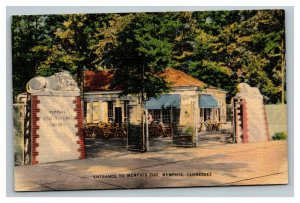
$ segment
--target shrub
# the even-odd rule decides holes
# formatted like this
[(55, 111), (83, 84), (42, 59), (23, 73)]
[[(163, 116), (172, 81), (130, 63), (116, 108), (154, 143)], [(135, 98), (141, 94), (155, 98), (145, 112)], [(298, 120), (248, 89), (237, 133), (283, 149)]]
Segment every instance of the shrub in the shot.
[(185, 133), (189, 136), (192, 136), (193, 134), (193, 128), (190, 126), (185, 129)]
[(275, 133), (272, 137), (272, 140), (286, 140), (287, 138), (287, 134), (284, 132), (279, 132)]

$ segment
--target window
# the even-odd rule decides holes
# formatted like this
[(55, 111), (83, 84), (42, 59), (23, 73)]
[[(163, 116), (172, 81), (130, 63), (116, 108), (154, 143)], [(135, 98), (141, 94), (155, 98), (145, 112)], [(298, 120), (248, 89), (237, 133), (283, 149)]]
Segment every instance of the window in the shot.
[(127, 118), (128, 116), (128, 109), (129, 101), (124, 101), (123, 103), (124, 107), (123, 105), (124, 113), (124, 118)]
[(207, 121), (211, 119), (211, 109), (207, 108), (203, 109), (204, 111), (204, 121)]
[(155, 121), (159, 122), (161, 120), (160, 116), (161, 118), (161, 114), (160, 111), (162, 110), (158, 109), (151, 109), (153, 110), (149, 110), (149, 112), (152, 116), (154, 122)]
[(93, 123), (95, 123), (99, 122), (100, 112), (100, 106), (99, 102), (93, 102), (92, 105), (92, 119)]
[(162, 121), (165, 125), (169, 125), (171, 123), (170, 114), (170, 108), (166, 108), (168, 109), (162, 109)]
[(113, 121), (114, 119), (114, 112), (113, 101), (106, 102), (108, 103), (108, 119), (109, 121)]
[[(149, 110), (149, 113), (151, 113), (154, 121), (161, 122), (159, 121), (163, 122), (164, 125), (170, 125), (171, 123), (171, 110), (170, 108), (164, 109), (164, 108), (162, 109), (155, 109)], [(180, 111), (180, 109), (175, 109), (177, 108), (173, 107), (172, 112), (172, 122), (179, 123)]]

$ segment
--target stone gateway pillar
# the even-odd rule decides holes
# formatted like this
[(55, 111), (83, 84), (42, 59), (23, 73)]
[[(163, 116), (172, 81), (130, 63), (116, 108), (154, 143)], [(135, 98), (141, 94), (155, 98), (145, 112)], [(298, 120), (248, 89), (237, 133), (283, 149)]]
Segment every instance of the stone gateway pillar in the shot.
[(31, 155), (31, 164), (36, 164), (85, 158), (85, 150), (83, 132), (83, 113), (80, 95), (80, 91), (76, 83), (67, 71), (63, 71), (48, 77), (36, 77), (30, 80), (27, 85), (27, 91), (30, 98), (31, 124), (31, 139), (30, 143)]
[(254, 142), (269, 141), (270, 139), (268, 124), (265, 107), (263, 101), (263, 97), (259, 91), (258, 88), (252, 87), (245, 83), (240, 83), (238, 86), (238, 92), (234, 98), (233, 101), (234, 137), (236, 143), (243, 143)]

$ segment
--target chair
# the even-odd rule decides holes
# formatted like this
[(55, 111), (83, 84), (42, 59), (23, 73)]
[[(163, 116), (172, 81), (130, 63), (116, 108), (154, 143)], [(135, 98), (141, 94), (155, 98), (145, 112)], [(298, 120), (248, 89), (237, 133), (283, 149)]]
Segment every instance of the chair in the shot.
[(164, 137), (171, 137), (172, 135), (172, 130), (171, 126), (164, 126), (163, 129), (164, 135), (163, 133)]
[(115, 134), (115, 130), (111, 127), (103, 127), (102, 129), (102, 133), (103, 137), (107, 139), (114, 136)]
[(121, 138), (126, 136), (126, 132), (124, 127), (123, 126), (121, 127), (117, 127), (116, 130), (116, 134), (115, 138), (120, 137)]

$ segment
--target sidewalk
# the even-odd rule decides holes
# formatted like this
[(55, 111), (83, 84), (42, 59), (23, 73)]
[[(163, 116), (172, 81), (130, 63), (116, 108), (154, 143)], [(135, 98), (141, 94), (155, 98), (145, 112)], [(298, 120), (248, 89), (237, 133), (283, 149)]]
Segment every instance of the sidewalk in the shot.
[(278, 184), (286, 184), (288, 180), (287, 145), (287, 141), (271, 141), (269, 142), (242, 144), (222, 144), (215, 142), (206, 142), (200, 143), (200, 146), (193, 148), (182, 148), (166, 146), (163, 150), (155, 148), (146, 153), (130, 152), (123, 148), (117, 145), (113, 148), (98, 151), (96, 150), (92, 151), (94, 142), (87, 142), (87, 147), (90, 147), (89, 152), (89, 158), (82, 160), (75, 160), (36, 165), (34, 166), (19, 166), (15, 167), (15, 191), (22, 191), (68, 190), (87, 189), (120, 189), (135, 188), (201, 186), (247, 185)]

